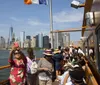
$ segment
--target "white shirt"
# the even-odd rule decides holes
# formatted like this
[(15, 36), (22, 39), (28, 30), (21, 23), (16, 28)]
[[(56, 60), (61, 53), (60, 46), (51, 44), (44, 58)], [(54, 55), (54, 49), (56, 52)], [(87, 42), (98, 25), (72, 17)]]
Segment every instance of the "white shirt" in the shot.
[(85, 55), (83, 51), (80, 49), (78, 49), (78, 53), (83, 53), (81, 54)]

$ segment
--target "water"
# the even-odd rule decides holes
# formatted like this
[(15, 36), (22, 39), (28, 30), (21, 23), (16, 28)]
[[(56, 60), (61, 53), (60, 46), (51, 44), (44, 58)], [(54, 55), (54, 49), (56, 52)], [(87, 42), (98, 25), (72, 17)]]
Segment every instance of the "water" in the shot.
[[(7, 50), (0, 50), (0, 66), (8, 65), (8, 63), (9, 51)], [(8, 69), (0, 70), (0, 81), (8, 79), (10, 70), (10, 68), (6, 68)], [(42, 54), (43, 50), (38, 50), (33, 52), (35, 53), (35, 54), (37, 58), (44, 56)], [(26, 50), (23, 50), (24, 53), (27, 57), (27, 53)]]

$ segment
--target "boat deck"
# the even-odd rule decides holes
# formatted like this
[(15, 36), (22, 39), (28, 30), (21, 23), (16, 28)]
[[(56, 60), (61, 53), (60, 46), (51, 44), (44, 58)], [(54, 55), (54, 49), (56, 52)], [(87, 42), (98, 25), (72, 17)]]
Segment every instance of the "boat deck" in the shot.
[(54, 83), (53, 81), (53, 85), (59, 85), (59, 82), (55, 81)]

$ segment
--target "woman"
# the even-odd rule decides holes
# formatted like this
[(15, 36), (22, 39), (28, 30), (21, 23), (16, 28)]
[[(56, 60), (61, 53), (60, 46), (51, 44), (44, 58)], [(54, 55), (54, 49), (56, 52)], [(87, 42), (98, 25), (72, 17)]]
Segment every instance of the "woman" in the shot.
[(54, 71), (54, 67), (52, 59), (52, 51), (50, 50), (44, 50), (46, 51), (42, 54), (44, 54), (44, 58), (41, 58), (38, 63), (38, 67), (39, 73), (38, 78), (39, 76), (39, 85), (52, 85), (52, 72)]
[(16, 44), (14, 43), (12, 47), (12, 50), (10, 51), (9, 60), (8, 60), (11, 66), (10, 77), (9, 76), (10, 84), (11, 85), (25, 85), (26, 79), (26, 65), (27, 61), (26, 58), (19, 48), (19, 46), (16, 42)]
[(54, 53), (53, 58), (55, 64), (56, 76), (56, 80), (59, 80), (57, 79), (58, 75), (62, 74), (61, 73), (62, 67), (63, 58), (63, 55), (59, 53), (62, 52), (58, 49), (55, 49)]
[(33, 74), (30, 72), (30, 68), (32, 64), (32, 62), (36, 61), (35, 60), (35, 56), (32, 48), (28, 48), (27, 51), (28, 55), (27, 60), (27, 84), (30, 85), (36, 85), (37, 75), (38, 74), (34, 73)]

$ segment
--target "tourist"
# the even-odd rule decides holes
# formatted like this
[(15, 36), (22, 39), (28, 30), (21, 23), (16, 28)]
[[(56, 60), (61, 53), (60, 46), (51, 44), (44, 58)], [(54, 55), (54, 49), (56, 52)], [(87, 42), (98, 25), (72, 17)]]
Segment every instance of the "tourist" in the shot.
[(52, 59), (52, 51), (47, 49), (48, 50), (45, 50), (43, 54), (44, 54), (44, 58), (41, 58), (38, 63), (38, 67), (39, 75), (38, 73), (39, 81), (39, 85), (52, 85), (52, 74), (54, 70), (54, 65)]
[(92, 47), (90, 47), (89, 52), (89, 56), (92, 60), (93, 62), (94, 60), (94, 48)]
[(64, 58), (64, 63), (67, 63), (69, 60), (70, 56), (69, 52), (69, 48), (67, 46), (64, 50), (63, 54)]
[(78, 47), (78, 54), (81, 55), (85, 56), (84, 52), (82, 51), (81, 47)]
[(62, 52), (58, 49), (55, 49), (54, 52), (53, 58), (55, 65), (56, 75), (56, 79), (57, 81), (57, 76), (61, 74), (62, 66), (63, 59), (63, 55), (59, 52)]
[(85, 73), (83, 69), (80, 67), (76, 67), (74, 68), (68, 72), (64, 78), (64, 80), (63, 85), (86, 85), (84, 82)]
[(11, 66), (10, 77), (9, 75), (10, 85), (25, 85), (26, 81), (26, 65), (27, 61), (26, 58), (22, 52), (19, 48), (19, 47), (18, 43), (14, 43), (12, 46), (12, 48), (10, 52), (9, 59), (8, 60)]
[[(37, 82), (37, 64), (36, 64), (36, 59), (35, 59), (35, 56), (32, 48), (29, 48), (27, 49), (28, 57), (26, 57), (27, 58), (27, 83), (28, 85), (36, 85), (36, 82)], [(33, 64), (32, 63), (35, 63), (34, 65), (36, 66), (33, 66), (33, 69), (32, 66)], [(36, 68), (35, 67), (36, 67)], [(35, 68), (35, 69), (34, 69)]]

